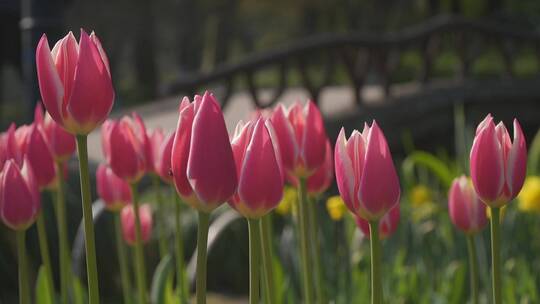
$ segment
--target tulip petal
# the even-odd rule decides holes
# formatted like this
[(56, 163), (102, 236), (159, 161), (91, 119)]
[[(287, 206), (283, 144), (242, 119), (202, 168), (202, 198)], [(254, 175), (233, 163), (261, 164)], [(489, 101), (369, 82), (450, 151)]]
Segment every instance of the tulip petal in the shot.
[(310, 100), (305, 107), (305, 119), (306, 119), (305, 123), (307, 127), (303, 128), (302, 145), (302, 157), (304, 160), (306, 168), (312, 173), (324, 163), (325, 155), (326, 133), (322, 116), (316, 105)]
[(297, 156), (299, 152), (298, 142), (296, 141), (294, 131), (287, 117), (286, 118), (285, 110), (282, 104), (279, 104), (272, 114), (271, 121), (274, 128), (275, 133), (279, 142), (279, 146), (284, 169), (290, 172), (294, 170), (295, 162)]
[(504, 184), (504, 164), (502, 147), (497, 138), (495, 126), (491, 119), (482, 130), (479, 131), (474, 140), (470, 155), (470, 164), (471, 178), (476, 191), (482, 200), (488, 205), (496, 201), (503, 190)]
[(189, 106), (180, 107), (181, 109), (174, 139), (171, 156), (171, 165), (174, 183), (179, 194), (184, 200), (187, 198), (192, 196), (193, 190), (187, 178), (187, 173), (186, 173), (189, 156), (189, 152), (191, 139), (192, 127), (194, 116), (194, 105), (188, 105)]
[(342, 128), (338, 136), (335, 147), (334, 159), (336, 180), (341, 197), (350, 211), (356, 214), (356, 210), (358, 209), (358, 203), (355, 199), (354, 191), (355, 187), (355, 174), (358, 173), (353, 171), (353, 163), (347, 151), (347, 142), (344, 129)]
[(26, 146), (25, 153), (34, 172), (38, 186), (42, 189), (51, 186), (56, 177), (56, 172), (54, 164), (54, 160), (50, 148), (47, 143), (41, 127), (33, 123), (28, 132), (28, 135), (26, 139)]
[(64, 88), (57, 70), (52, 58), (46, 35), (43, 35), (38, 44), (36, 51), (36, 64), (39, 86), (42, 100), (47, 110), (55, 121), (63, 125), (62, 106), (64, 95)]
[(68, 111), (77, 124), (78, 132), (88, 133), (105, 120), (111, 110), (114, 98), (114, 91), (112, 85), (111, 78), (95, 44), (91, 42), (87, 34), (81, 29), (80, 47), (79, 56), (74, 81), (73, 89), (68, 104)]
[(399, 202), (400, 192), (400, 187), (398, 178), (387, 143), (383, 133), (374, 120), (369, 133), (368, 137), (365, 160), (359, 187), (358, 196), (360, 203), (359, 214), (369, 220), (379, 218), (385, 213)]
[(194, 118), (193, 123), (189, 157), (187, 171), (188, 179), (194, 191), (201, 201), (209, 205), (217, 205), (226, 201), (235, 193), (237, 186), (237, 176), (235, 163), (223, 115), (219, 106), (211, 94), (205, 93), (199, 108)]
[(65, 95), (62, 104), (62, 114), (64, 118), (67, 114), (67, 104), (70, 98), (74, 84), (75, 76), (79, 54), (78, 45), (73, 33), (70, 31), (64, 38), (60, 40), (55, 59), (55, 64), (64, 88)]
[(110, 76), (111, 75), (110, 71), (109, 62), (108, 58), (102, 46), (101, 42), (93, 30), (90, 35), (90, 39), (95, 45), (107, 70)]
[(525, 139), (520, 124), (515, 118), (513, 122), (514, 134), (514, 140), (510, 149), (509, 152), (506, 165), (506, 184), (510, 191), (510, 200), (517, 196), (523, 186), (526, 175), (527, 159), (527, 149)]

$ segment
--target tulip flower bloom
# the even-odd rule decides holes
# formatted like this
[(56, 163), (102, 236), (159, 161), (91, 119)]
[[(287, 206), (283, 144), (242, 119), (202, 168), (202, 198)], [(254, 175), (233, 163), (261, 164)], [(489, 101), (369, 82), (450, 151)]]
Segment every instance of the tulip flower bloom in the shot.
[(48, 113), (43, 114), (43, 109), (39, 103), (35, 110), (34, 122), (40, 126), (44, 133), (46, 141), (56, 162), (65, 162), (75, 151), (76, 146), (75, 137), (71, 134), (67, 132), (57, 123), (56, 123)]
[(0, 172), (0, 218), (3, 223), (10, 228), (16, 231), (18, 259), (19, 289), (19, 297), (21, 303), (30, 303), (30, 292), (29, 281), (27, 271), (26, 234), (26, 229), (34, 223), (39, 214), (41, 205), (38, 186), (28, 161), (25, 159), (21, 167), (12, 159), (8, 159)]
[(527, 155), (525, 139), (518, 121), (514, 119), (514, 138), (512, 142), (507, 130), (502, 122), (495, 126), (492, 115), (488, 115), (478, 126), (470, 155), (471, 175), (474, 187), (476, 191), (484, 203), (491, 207), (501, 207), (517, 196), (523, 185), (526, 173), (526, 167)]
[(493, 285), (493, 303), (498, 304), (502, 303), (501, 279), (500, 270), (500, 223), (499, 223), (501, 208), (516, 196), (522, 188), (525, 179), (527, 155), (525, 138), (518, 122), (515, 118), (513, 122), (514, 132), (513, 141), (511, 140), (507, 130), (502, 122), (495, 126), (492, 115), (488, 115), (477, 127), (476, 134), (470, 154), (470, 166), (471, 178), (476, 192), (482, 201), (490, 208), (491, 218), (492, 281)]
[(72, 134), (86, 135), (102, 123), (107, 117), (112, 107), (115, 95), (112, 84), (108, 60), (97, 36), (93, 32), (90, 36), (82, 29), (79, 44), (71, 32), (66, 35), (63, 39), (59, 40), (51, 52), (46, 36), (43, 35), (37, 47), (36, 54), (36, 62), (39, 85), (42, 99), (45, 106), (53, 119), (65, 129)]
[(229, 199), (235, 192), (237, 185), (237, 178), (236, 167), (223, 116), (219, 106), (212, 94), (206, 92), (203, 97), (195, 96), (195, 100), (192, 104), (186, 96), (182, 101), (179, 110), (180, 114), (172, 150), (171, 163), (174, 181), (177, 190), (182, 199), (196, 209), (208, 213)]
[(131, 204), (132, 196), (129, 184), (115, 174), (112, 169), (100, 163), (96, 172), (97, 188), (98, 195), (102, 198), (105, 203), (105, 207), (112, 212), (119, 211), (126, 205)]
[(366, 123), (362, 134), (355, 129), (348, 141), (343, 128), (340, 132), (335, 147), (335, 163), (336, 179), (340, 193), (349, 209), (355, 214), (369, 221), (380, 219), (385, 214), (399, 202), (400, 194), (399, 181), (385, 137), (375, 120), (370, 128)]
[(289, 176), (293, 176), (306, 178), (313, 174), (317, 168), (323, 164), (325, 157), (325, 144), (327, 139), (322, 116), (316, 105), (310, 100), (302, 109), (301, 103), (296, 103), (287, 109), (280, 103), (272, 114), (271, 119), (273, 125), (278, 139), (284, 169)]
[(235, 158), (237, 171), (239, 179), (239, 185), (236, 193), (228, 203), (246, 218), (259, 218), (277, 206), (282, 198), (284, 181), (283, 178), (279, 150), (277, 147), (277, 139), (273, 138), (273, 130), (270, 121), (261, 118), (256, 121), (251, 121), (245, 124), (242, 122), (238, 123), (231, 145)]
[(158, 157), (160, 158), (159, 154), (162, 144), (164, 140), (164, 135), (162, 129), (156, 129), (151, 132), (147, 132), (149, 151), (147, 155), (147, 169), (149, 172), (153, 172), (157, 174), (157, 170), (156, 166)]
[(0, 218), (5, 225), (14, 230), (25, 230), (34, 223), (40, 210), (40, 199), (38, 185), (29, 161), (25, 159), (21, 168), (18, 166), (14, 160), (10, 159), (5, 162), (2, 172), (0, 170)]
[(16, 127), (13, 122), (8, 129), (8, 130), (0, 134), (0, 168), (2, 168), (5, 162), (10, 159), (14, 160), (17, 165), (22, 166), (23, 154), (20, 147), (22, 144), (21, 140), (17, 140), (16, 135)]
[(46, 141), (44, 133), (41, 127), (35, 123), (30, 126), (24, 126), (20, 128), (19, 139), (21, 143), (20, 148), (26, 156), (32, 168), (38, 185), (40, 189), (49, 188), (54, 187), (56, 182), (56, 171), (53, 157), (49, 146)]
[(449, 214), (453, 224), (459, 229), (468, 234), (473, 234), (480, 231), (486, 226), (488, 222), (487, 218), (486, 205), (481, 202), (476, 193), (472, 185), (466, 176), (455, 178), (449, 191), (448, 204)]
[[(136, 230), (135, 218), (134, 205), (127, 205), (122, 209), (121, 214), (121, 220), (123, 236), (125, 241), (130, 245), (136, 245), (136, 235), (135, 228)], [(152, 212), (151, 208), (149, 204), (142, 204), (139, 208), (139, 215), (141, 227), (141, 240), (144, 244), (149, 241), (152, 231)]]
[[(398, 204), (387, 213), (383, 216), (379, 222), (379, 234), (381, 239), (386, 239), (395, 232), (398, 226), (400, 218), (400, 208)], [(370, 229), (369, 222), (362, 218), (356, 215), (356, 221), (357, 225), (365, 236), (368, 238), (370, 237)]]
[(326, 147), (325, 160), (322, 166), (319, 167), (312, 176), (309, 177), (306, 182), (306, 187), (309, 194), (313, 196), (317, 196), (321, 194), (327, 190), (330, 186), (333, 180), (334, 174), (334, 163), (332, 149), (329, 141), (326, 141)]
[(370, 229), (372, 284), (372, 303), (382, 303), (383, 299), (380, 263), (380, 254), (379, 229), (372, 229), (378, 226), (381, 218), (399, 203), (400, 193), (399, 182), (387, 142), (382, 131), (374, 120), (371, 127), (365, 124), (362, 134), (355, 129), (348, 141), (346, 138), (344, 129), (342, 127), (336, 143), (334, 159), (337, 185), (343, 200), (351, 212), (369, 222)]
[(192, 104), (186, 96), (181, 102), (179, 112), (179, 118), (172, 149), (171, 162), (174, 184), (180, 197), (198, 211), (197, 262), (197, 270), (196, 291), (197, 303), (206, 303), (206, 254), (209, 223), (209, 213), (226, 201), (235, 193), (237, 186), (237, 178), (236, 167), (223, 115), (217, 102), (212, 94), (206, 91), (203, 97), (196, 96)]
[(148, 141), (144, 124), (137, 114), (133, 112), (133, 118), (125, 116), (118, 121), (109, 120), (104, 123), (102, 129), (102, 144), (103, 152), (108, 164), (116, 175), (130, 183), (136, 182), (146, 173), (147, 163)]

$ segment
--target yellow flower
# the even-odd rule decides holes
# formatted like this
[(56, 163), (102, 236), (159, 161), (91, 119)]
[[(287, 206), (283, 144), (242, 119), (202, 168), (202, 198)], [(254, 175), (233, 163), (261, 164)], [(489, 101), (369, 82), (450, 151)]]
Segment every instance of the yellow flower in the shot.
[(297, 192), (295, 188), (286, 186), (284, 190), (283, 198), (279, 204), (276, 208), (276, 213), (280, 214), (280, 215), (284, 216), (292, 212), (291, 211), (291, 210), (297, 199)]
[(430, 190), (427, 186), (423, 185), (417, 185), (411, 189), (410, 196), (410, 200), (414, 208), (415, 207), (419, 207), (427, 203), (431, 203), (432, 201), (431, 191)]
[(518, 206), (519, 210), (525, 212), (529, 212), (540, 213), (540, 176), (530, 176), (526, 178), (523, 187), (517, 198), (518, 198), (519, 202)]
[(344, 203), (343, 199), (339, 195), (337, 196), (333, 196), (327, 199), (326, 206), (328, 212), (331, 219), (335, 221), (340, 221), (343, 217), (347, 210), (346, 206)]

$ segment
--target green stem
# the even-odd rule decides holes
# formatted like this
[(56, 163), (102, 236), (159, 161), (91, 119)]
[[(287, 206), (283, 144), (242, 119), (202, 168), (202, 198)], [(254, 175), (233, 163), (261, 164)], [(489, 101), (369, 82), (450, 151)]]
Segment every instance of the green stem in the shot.
[(502, 304), (501, 291), (501, 284), (500, 261), (500, 208), (495, 207), (491, 207), (491, 219), (490, 223), (491, 227), (491, 233), (492, 267), (492, 276), (493, 298), (493, 304)]
[(60, 259), (60, 270), (61, 292), (62, 303), (66, 304), (70, 303), (68, 298), (71, 279), (70, 260), (70, 253), (67, 230), (66, 211), (66, 206), (64, 196), (65, 192), (64, 187), (63, 166), (63, 162), (55, 162), (57, 177), (58, 188), (56, 192), (56, 202), (55, 206), (59, 243)]
[(121, 276), (121, 281), (123, 296), (124, 303), (127, 304), (131, 303), (131, 293), (130, 295), (131, 285), (127, 257), (126, 249), (123, 241), (121, 229), (121, 224), (120, 215), (118, 211), (114, 216), (114, 220), (116, 237), (116, 242), (119, 265)]
[(475, 243), (474, 239), (474, 235), (467, 235), (467, 241), (468, 253), (470, 269), (470, 276), (471, 292), (472, 304), (478, 304), (478, 274), (477, 257)]
[(313, 267), (315, 275), (315, 285), (317, 298), (317, 303), (326, 303), (324, 290), (325, 286), (323, 280), (320, 258), (320, 253), (318, 233), (318, 225), (315, 201), (311, 200), (312, 201), (308, 201), (307, 207), (308, 211), (308, 222), (309, 226), (308, 230), (310, 234), (311, 244), (311, 251), (313, 259)]
[(273, 273), (273, 263), (272, 240), (272, 222), (271, 213), (266, 214), (268, 215), (263, 216), (260, 222), (261, 247), (262, 251), (262, 258), (265, 292), (264, 290), (265, 302), (267, 304), (276, 304), (275, 296), (276, 290), (274, 290), (274, 285), (275, 285)]
[(30, 304), (30, 291), (27, 270), (26, 242), (26, 230), (16, 231), (17, 246), (18, 254), (19, 290), (19, 304)]
[(84, 225), (87, 273), (89, 301), (90, 304), (97, 304), (100, 302), (99, 295), (99, 289), (95, 244), (94, 226), (92, 213), (89, 170), (88, 167), (87, 135), (77, 135), (77, 146), (79, 161), (80, 182), (82, 201), (82, 206)]
[(260, 286), (260, 253), (261, 249), (260, 238), (259, 219), (248, 219), (249, 241), (249, 264), (250, 278), (249, 276), (250, 283), (249, 304), (258, 304), (260, 299), (260, 294), (259, 290)]
[(152, 177), (152, 181), (154, 189), (158, 216), (157, 223), (158, 227), (158, 241), (160, 256), (162, 259), (168, 252), (167, 245), (167, 241), (165, 235), (165, 212), (163, 204), (163, 198), (160, 189), (160, 180), (158, 175), (154, 174)]
[(207, 248), (207, 244), (209, 224), (209, 218), (210, 214), (199, 210), (198, 214), (199, 218), (198, 221), (197, 244), (197, 252), (196, 275), (196, 292), (197, 304), (206, 304), (206, 288)]
[(310, 272), (310, 263), (309, 254), (310, 250), (308, 230), (309, 223), (308, 222), (307, 197), (306, 188), (306, 180), (300, 177), (298, 193), (299, 197), (298, 206), (298, 215), (300, 246), (300, 253), (302, 268), (304, 303), (313, 303), (312, 298), (312, 278)]
[(380, 221), (377, 220), (369, 222), (370, 230), (371, 254), (371, 292), (372, 290), (371, 303), (374, 304), (383, 304), (383, 296), (381, 278), (381, 255), (380, 257), (381, 252), (378, 226), (379, 228), (379, 222)]
[(176, 253), (177, 287), (176, 287), (180, 303), (186, 303), (189, 296), (188, 284), (185, 276), (185, 272), (183, 240), (182, 228), (181, 219), (181, 202), (179, 197), (174, 191), (175, 201), (175, 229), (176, 227), (175, 240), (176, 247), (175, 253)]
[(42, 260), (44, 267), (48, 285), (50, 299), (51, 303), (54, 303), (54, 288), (52, 272), (52, 268), (50, 258), (46, 227), (45, 226), (45, 221), (43, 211), (38, 215), (37, 224), (39, 243)]
[(135, 244), (134, 246), (136, 275), (137, 287), (139, 295), (139, 303), (144, 304), (148, 303), (147, 291), (146, 288), (146, 272), (144, 256), (141, 226), (139, 210), (140, 206), (139, 205), (137, 187), (137, 183), (131, 183), (132, 196), (134, 212), (135, 216)]

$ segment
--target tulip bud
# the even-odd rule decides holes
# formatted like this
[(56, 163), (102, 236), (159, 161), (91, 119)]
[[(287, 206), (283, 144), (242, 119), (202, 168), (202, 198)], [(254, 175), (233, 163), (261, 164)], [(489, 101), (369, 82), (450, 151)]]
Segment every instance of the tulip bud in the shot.
[(283, 195), (283, 186), (284, 182), (279, 151), (272, 126), (270, 121), (261, 118), (255, 121), (251, 121), (244, 125), (242, 122), (238, 124), (231, 144), (236, 163), (236, 167), (238, 176), (238, 189), (234, 196), (229, 200), (229, 204), (245, 217), (250, 218), (260, 218), (278, 205)]
[(382, 131), (374, 120), (371, 128), (366, 124), (362, 133), (354, 130), (348, 141), (342, 128), (335, 145), (335, 165), (336, 179), (339, 191), (347, 207), (355, 214), (369, 221), (379, 219), (399, 202), (400, 194), (400, 185), (387, 142)]
[(491, 207), (501, 207), (517, 196), (523, 185), (526, 173), (526, 167), (527, 155), (525, 139), (518, 121), (514, 119), (514, 140), (512, 142), (506, 128), (502, 122), (495, 126), (492, 115), (488, 115), (478, 126), (470, 155), (470, 171), (473, 184), (476, 191), (482, 201)]
[(448, 195), (448, 204), (449, 214), (453, 224), (459, 229), (468, 234), (472, 234), (481, 230), (486, 226), (488, 222), (486, 210), (486, 205), (482, 203), (475, 192), (473, 187), (465, 175), (454, 179)]
[(2, 168), (5, 162), (10, 159), (14, 160), (17, 165), (22, 165), (23, 155), (21, 148), (22, 143), (16, 138), (16, 127), (13, 122), (5, 133), (4, 131), (0, 136), (0, 168)]
[(80, 42), (78, 44), (71, 31), (62, 39), (57, 42), (51, 52), (46, 35), (43, 35), (38, 44), (36, 51), (36, 63), (40, 92), (44, 104), (53, 119), (67, 131), (71, 133), (84, 135), (89, 133), (102, 123), (107, 117), (112, 107), (114, 99), (114, 92), (112, 84), (108, 60), (97, 37), (93, 32), (90, 36), (81, 28)]
[(104, 202), (107, 209), (114, 212), (119, 211), (126, 205), (130, 204), (132, 200), (131, 190), (129, 184), (115, 174), (112, 169), (100, 163), (96, 172), (97, 191), (99, 196)]
[(57, 123), (56, 123), (48, 113), (43, 114), (43, 110), (40, 104), (37, 104), (35, 111), (34, 122), (42, 128), (44, 136), (53, 156), (56, 161), (65, 162), (74, 152), (76, 147), (75, 138), (73, 135), (67, 132)]
[(176, 188), (182, 199), (198, 210), (206, 212), (211, 211), (229, 199), (235, 192), (237, 185), (237, 177), (234, 159), (222, 112), (213, 95), (207, 92), (201, 97), (196, 95), (194, 103), (190, 103), (189, 99), (185, 98), (181, 102), (179, 119), (172, 150), (171, 164)]
[[(134, 245), (136, 242), (136, 233), (135, 214), (133, 205), (126, 205), (121, 212), (121, 221), (123, 236), (125, 241), (130, 245)], [(151, 208), (149, 204), (144, 204), (139, 207), (139, 214), (141, 229), (141, 239), (143, 243), (148, 242), (151, 236), (153, 220), (152, 219), (152, 212)]]
[(25, 126), (21, 127), (20, 139), (23, 144), (21, 145), (21, 149), (27, 158), (31, 167), (32, 167), (38, 185), (40, 189), (54, 187), (56, 182), (56, 171), (52, 154), (49, 146), (46, 141), (43, 131), (40, 126), (35, 123), (28, 127)]
[(115, 121), (109, 120), (105, 122), (102, 128), (102, 144), (103, 152), (109, 166), (117, 176), (131, 183), (139, 180), (144, 174), (147, 167), (148, 143), (144, 127), (138, 115), (134, 113), (132, 118), (125, 116), (120, 121)]
[[(383, 216), (379, 222), (379, 231), (380, 239), (385, 239), (391, 235), (395, 232), (398, 226), (400, 218), (400, 208), (399, 204), (394, 207), (387, 213)], [(370, 229), (369, 222), (362, 218), (356, 215), (356, 221), (357, 225), (363, 233), (369, 240), (370, 237)]]
[(161, 158), (159, 154), (160, 152), (161, 146), (164, 140), (164, 135), (162, 130), (159, 128), (147, 133), (149, 151), (147, 155), (147, 171), (152, 172), (157, 174), (157, 158)]
[(172, 171), (171, 162), (172, 149), (175, 137), (175, 133), (170, 133), (162, 142), (154, 158), (154, 164), (156, 173), (159, 175), (163, 182), (169, 184), (173, 183)]
[(292, 176), (305, 178), (310, 176), (314, 173), (316, 169), (322, 165), (325, 159), (325, 144), (327, 139), (322, 116), (319, 110), (313, 102), (309, 101), (303, 108), (299, 103), (296, 103), (287, 110), (282, 104), (279, 104), (272, 114), (271, 120), (275, 130), (279, 143), (280, 151), (284, 169), (289, 178)]
[(29, 162), (25, 159), (21, 169), (14, 160), (10, 159), (6, 161), (0, 174), (0, 218), (5, 225), (14, 230), (25, 230), (35, 222), (41, 206), (38, 186)]
[(333, 155), (330, 143), (327, 139), (326, 146), (325, 160), (322, 166), (317, 169), (314, 174), (307, 179), (306, 186), (308, 193), (313, 196), (317, 196), (321, 194), (327, 190), (330, 186), (333, 180), (334, 174), (334, 164)]

